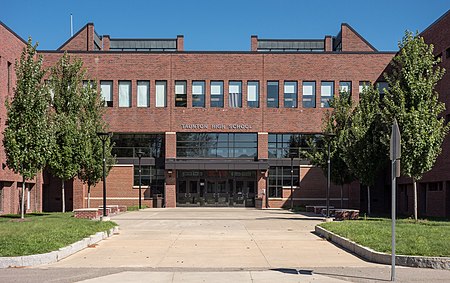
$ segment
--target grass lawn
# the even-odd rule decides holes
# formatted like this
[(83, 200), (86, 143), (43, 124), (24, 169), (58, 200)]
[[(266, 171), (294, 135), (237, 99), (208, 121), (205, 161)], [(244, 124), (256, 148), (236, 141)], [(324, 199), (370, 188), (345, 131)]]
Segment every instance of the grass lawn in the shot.
[[(434, 256), (450, 256), (450, 221), (441, 221), (421, 220), (417, 223), (410, 219), (398, 219), (396, 222), (396, 253), (403, 255)], [(371, 218), (366, 220), (354, 220), (338, 222), (332, 222), (319, 224), (324, 228), (364, 246), (369, 247), (376, 251), (388, 253), (390, 254), (391, 250), (391, 223), (390, 219), (382, 218)]]
[[(127, 211), (137, 211), (139, 210), (139, 206), (137, 205), (133, 205), (135, 206), (129, 206), (127, 207)], [(143, 209), (148, 208), (148, 206), (146, 205), (141, 205), (142, 210)]]
[(18, 256), (44, 253), (56, 250), (96, 233), (96, 232), (105, 231), (117, 225), (110, 221), (105, 222), (74, 218), (72, 213), (37, 213), (27, 215), (24, 221), (20, 220), (20, 216), (14, 215), (10, 215), (0, 216), (0, 256)]

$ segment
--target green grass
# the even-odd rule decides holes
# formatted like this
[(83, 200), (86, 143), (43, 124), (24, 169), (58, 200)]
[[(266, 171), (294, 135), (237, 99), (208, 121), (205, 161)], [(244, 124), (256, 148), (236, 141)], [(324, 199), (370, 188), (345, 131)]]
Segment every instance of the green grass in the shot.
[[(139, 210), (138, 205), (133, 205), (135, 206), (129, 206), (127, 207), (127, 211), (135, 211)], [(143, 209), (148, 208), (148, 206), (146, 205), (141, 205), (142, 210)]]
[(66, 246), (98, 232), (107, 230), (117, 225), (113, 222), (109, 221), (104, 222), (85, 219), (78, 219), (74, 218), (72, 213), (36, 213), (27, 215), (23, 222), (18, 215), (8, 215), (0, 216), (0, 256), (18, 256), (44, 253), (56, 250)]
[[(432, 256), (446, 257), (450, 256), (450, 221), (440, 221), (420, 220), (416, 223), (410, 219), (400, 219), (396, 221), (396, 253), (403, 255)], [(369, 218), (365, 220), (354, 220), (338, 222), (332, 222), (320, 224), (323, 228), (349, 239), (357, 243), (377, 251), (391, 254), (391, 223), (390, 219), (382, 218)]]

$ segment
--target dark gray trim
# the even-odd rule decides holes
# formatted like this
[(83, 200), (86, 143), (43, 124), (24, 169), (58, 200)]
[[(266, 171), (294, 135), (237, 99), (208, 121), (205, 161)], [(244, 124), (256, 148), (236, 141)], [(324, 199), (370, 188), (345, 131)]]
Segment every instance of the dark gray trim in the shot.
[(252, 159), (191, 159), (171, 158), (167, 158), (165, 164), (165, 169), (186, 170), (268, 170), (269, 166), (267, 160), (261, 160), (255, 161)]
[(373, 54), (377, 55), (390, 54), (397, 54), (397, 51), (359, 51), (329, 52), (330, 51), (322, 52), (272, 52), (250, 51), (165, 51), (167, 52), (161, 51), (110, 51), (106, 50), (98, 51), (69, 50), (65, 51), (59, 50), (38, 50), (38, 53), (63, 53), (65, 52), (75, 54), (93, 54), (97, 55), (102, 54), (117, 54), (121, 53), (126, 54), (228, 54), (232, 55), (237, 54), (246, 54), (250, 55), (254, 54), (259, 55), (274, 55), (278, 54), (289, 55), (303, 55), (307, 54), (312, 55), (356, 55)]
[[(117, 164), (126, 165), (137, 165), (139, 164), (139, 160), (136, 156), (136, 158), (130, 158), (118, 157), (116, 158)], [(141, 165), (155, 165), (155, 158), (146, 157), (142, 157), (141, 160)]]
[(25, 40), (16, 33), (4, 23), (1, 21), (0, 20), (0, 25), (1, 25), (17, 38), (23, 42), (24, 44), (28, 44), (26, 40)]
[[(272, 158), (274, 159), (268, 159), (268, 163), (270, 167), (275, 166), (290, 166), (291, 164), (291, 160), (288, 158), (278, 159)], [(310, 162), (307, 160), (301, 160), (297, 158), (294, 158), (293, 163), (294, 166), (306, 165), (310, 165)]]

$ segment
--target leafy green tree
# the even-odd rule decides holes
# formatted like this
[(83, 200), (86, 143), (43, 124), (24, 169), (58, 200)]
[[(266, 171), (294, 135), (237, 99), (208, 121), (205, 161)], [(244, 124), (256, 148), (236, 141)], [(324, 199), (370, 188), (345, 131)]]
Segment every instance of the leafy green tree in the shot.
[[(81, 164), (81, 169), (78, 176), (88, 187), (88, 192), (87, 207), (90, 207), (90, 194), (92, 186), (94, 186), (103, 178), (103, 146), (101, 140), (97, 137), (97, 132), (107, 132), (107, 125), (102, 118), (104, 111), (104, 101), (102, 101), (97, 91), (97, 86), (96, 82), (88, 82), (84, 87), (82, 94), (83, 110), (80, 115), (82, 128), (86, 137), (85, 152), (84, 158)], [(111, 153), (112, 149), (112, 145), (108, 140), (105, 145), (105, 153), (108, 166), (107, 167), (107, 174), (109, 173), (111, 166), (114, 162), (114, 158)]]
[(352, 115), (346, 142), (347, 146), (345, 150), (344, 158), (349, 168), (360, 182), (367, 187), (367, 213), (371, 214), (370, 197), (370, 188), (375, 185), (376, 178), (378, 174), (387, 164), (387, 157), (388, 149), (385, 142), (387, 139), (386, 135), (388, 129), (382, 119), (382, 107), (380, 103), (380, 93), (371, 85), (366, 85), (360, 95), (360, 100)]
[(22, 175), (21, 216), (24, 219), (24, 197), (26, 180), (32, 180), (45, 165), (48, 156), (51, 137), (48, 115), (49, 98), (46, 91), (43, 83), (43, 79), (45, 72), (42, 68), (42, 57), (36, 55), (37, 42), (33, 47), (31, 38), (28, 39), (27, 45), (23, 50), (19, 61), (16, 61), (15, 66), (17, 80), (13, 98), (11, 102), (6, 100), (7, 118), (3, 141), (6, 155), (6, 162), (8, 166), (14, 173)]
[[(326, 176), (328, 173), (328, 143), (330, 143), (330, 157), (331, 167), (330, 178), (333, 183), (341, 187), (341, 206), (343, 206), (343, 186), (350, 183), (355, 180), (355, 176), (350, 170), (345, 161), (345, 155), (347, 144), (347, 138), (349, 127), (350, 119), (354, 106), (349, 93), (345, 92), (341, 92), (339, 96), (337, 96), (330, 101), (330, 106), (333, 109), (326, 113), (323, 119), (323, 131), (326, 135), (322, 140), (310, 141), (308, 143), (310, 150), (302, 152), (312, 164), (321, 168)], [(327, 134), (334, 134), (335, 136), (327, 136)]]
[(53, 175), (61, 179), (62, 201), (62, 211), (65, 212), (65, 190), (64, 185), (66, 181), (76, 176), (80, 172), (82, 163), (86, 158), (86, 149), (88, 146), (88, 138), (82, 124), (83, 108), (83, 81), (85, 73), (82, 69), (82, 61), (78, 59), (71, 61), (70, 57), (65, 53), (50, 71), (49, 85), (50, 89), (53, 94), (52, 106), (53, 110), (53, 133), (54, 139), (51, 152), (51, 156), (48, 163), (49, 168)]
[(446, 106), (438, 100), (438, 94), (435, 90), (435, 86), (442, 77), (445, 70), (437, 66), (438, 61), (433, 54), (433, 46), (425, 43), (423, 38), (416, 34), (407, 31), (399, 45), (400, 52), (392, 60), (392, 71), (384, 75), (389, 85), (384, 98), (385, 109), (384, 114), (385, 120), (391, 123), (395, 117), (398, 122), (401, 134), (401, 174), (412, 178), (414, 194), (414, 216), (417, 221), (417, 180), (421, 179), (424, 173), (432, 169), (437, 157), (441, 152), (442, 143), (449, 129), (441, 115)]

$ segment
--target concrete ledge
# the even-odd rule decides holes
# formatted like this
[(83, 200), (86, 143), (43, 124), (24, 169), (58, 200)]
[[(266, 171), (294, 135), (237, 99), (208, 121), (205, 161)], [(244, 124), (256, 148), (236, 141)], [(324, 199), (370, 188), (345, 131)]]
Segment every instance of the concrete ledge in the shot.
[(61, 260), (86, 248), (91, 245), (98, 243), (102, 240), (117, 234), (119, 230), (118, 225), (106, 231), (97, 233), (87, 238), (85, 238), (70, 245), (59, 249), (58, 251), (53, 251), (48, 253), (24, 256), (10, 257), (0, 257), (0, 268), (21, 267), (29, 266), (33, 266), (53, 263)]
[[(368, 261), (378, 263), (390, 265), (391, 263), (391, 254), (378, 252), (358, 244), (346, 238), (342, 237), (319, 226), (315, 226), (315, 233), (322, 237), (351, 252), (359, 256)], [(396, 255), (396, 265), (411, 267), (442, 269), (450, 270), (450, 257), (428, 257), (416, 256)]]

